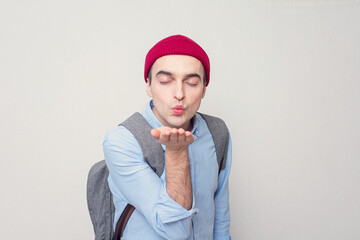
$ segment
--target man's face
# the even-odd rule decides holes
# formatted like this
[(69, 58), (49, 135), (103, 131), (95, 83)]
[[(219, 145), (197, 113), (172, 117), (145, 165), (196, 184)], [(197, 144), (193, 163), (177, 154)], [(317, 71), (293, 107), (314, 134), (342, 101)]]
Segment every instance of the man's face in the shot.
[(152, 66), (151, 71), (151, 85), (148, 78), (146, 89), (148, 96), (152, 98), (154, 105), (153, 112), (160, 122), (166, 126), (174, 128), (182, 128), (186, 130), (190, 130), (190, 121), (200, 107), (201, 99), (205, 96), (206, 88), (203, 82), (204, 70), (200, 61), (194, 57), (182, 55), (167, 55), (157, 59)]

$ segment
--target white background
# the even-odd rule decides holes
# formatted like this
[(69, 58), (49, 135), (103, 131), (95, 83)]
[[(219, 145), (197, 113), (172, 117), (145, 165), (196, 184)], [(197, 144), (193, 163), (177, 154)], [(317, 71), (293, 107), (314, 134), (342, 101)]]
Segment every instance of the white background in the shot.
[(141, 111), (149, 99), (145, 93), (143, 74), (144, 59), (148, 50), (159, 40), (173, 34), (183, 34), (197, 41), (207, 52), (211, 61), (211, 80), (200, 111), (221, 117), (226, 121), (233, 138), (233, 163), (230, 181), (231, 231), (234, 240), (360, 240), (360, 1), (159, 1), (71, 0), (57, 1), (41, 0), (25, 1), (1, 0), (0, 5), (0, 204), (0, 239), (93, 239), (93, 230), (88, 213), (86, 199), (86, 179), (90, 166), (103, 158), (102, 145), (104, 134), (135, 111)]

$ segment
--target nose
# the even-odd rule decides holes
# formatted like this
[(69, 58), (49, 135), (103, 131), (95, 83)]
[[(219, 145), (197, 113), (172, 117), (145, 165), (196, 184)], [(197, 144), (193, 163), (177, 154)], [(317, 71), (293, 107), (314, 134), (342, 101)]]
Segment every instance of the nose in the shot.
[(182, 82), (180, 80), (178, 83), (177, 81), (175, 92), (175, 98), (179, 101), (183, 100), (185, 96), (185, 95)]

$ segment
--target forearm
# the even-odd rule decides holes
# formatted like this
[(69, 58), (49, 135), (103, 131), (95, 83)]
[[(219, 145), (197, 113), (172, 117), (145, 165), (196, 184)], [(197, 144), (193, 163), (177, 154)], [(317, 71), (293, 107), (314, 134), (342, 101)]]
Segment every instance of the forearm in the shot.
[(175, 201), (185, 208), (185, 209), (190, 210), (192, 206), (192, 188), (190, 166), (188, 154), (188, 150), (187, 149), (183, 151), (176, 151), (174, 152), (170, 151), (166, 151), (166, 189), (170, 197)]

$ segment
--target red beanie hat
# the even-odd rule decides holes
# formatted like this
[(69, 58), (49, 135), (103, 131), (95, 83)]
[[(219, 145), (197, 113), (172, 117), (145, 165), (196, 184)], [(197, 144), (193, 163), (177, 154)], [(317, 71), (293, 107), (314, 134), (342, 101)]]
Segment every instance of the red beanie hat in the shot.
[(205, 70), (207, 83), (206, 82), (206, 86), (208, 85), (210, 77), (210, 62), (208, 57), (205, 51), (195, 42), (189, 38), (181, 35), (174, 35), (166, 38), (160, 41), (152, 47), (149, 51), (146, 56), (145, 62), (144, 77), (146, 83), (147, 81), (147, 76), (150, 69), (154, 62), (159, 58), (166, 55), (186, 55), (194, 57), (198, 59), (202, 64)]

